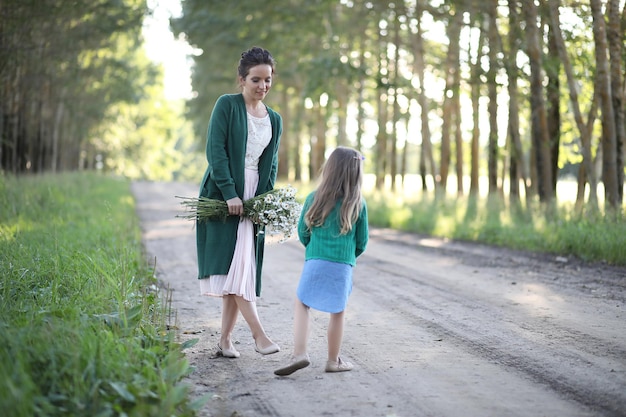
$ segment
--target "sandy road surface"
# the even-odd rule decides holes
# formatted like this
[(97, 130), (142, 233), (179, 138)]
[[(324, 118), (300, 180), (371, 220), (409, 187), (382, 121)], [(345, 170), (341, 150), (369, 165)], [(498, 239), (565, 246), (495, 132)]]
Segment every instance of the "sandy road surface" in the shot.
[(288, 360), (292, 345), (292, 304), (304, 253), (297, 240), (266, 246), (263, 295), (258, 302), (259, 313), (269, 335), (283, 348), (279, 354), (262, 356), (254, 351), (253, 340), (242, 318), (233, 334), (242, 357), (233, 360), (215, 356), (216, 344), (219, 339), (221, 300), (199, 296), (196, 275), (195, 237), (192, 223), (175, 217), (182, 209), (176, 196), (196, 196), (195, 184), (133, 183), (147, 254), (156, 263), (158, 279), (173, 290), (173, 303), (182, 340), (198, 338), (199, 342), (186, 353), (195, 370), (188, 379), (197, 396), (208, 394), (210, 398), (201, 416), (354, 416), (513, 417), (626, 416), (626, 269), (584, 264), (551, 256), (534, 255), (377, 229), (371, 231), (370, 244), (354, 271), (354, 289), (347, 309), (343, 356), (357, 365), (351, 373), (325, 374), (327, 314), (314, 312), (310, 348), (312, 365), (288, 377), (276, 377), (272, 372)]

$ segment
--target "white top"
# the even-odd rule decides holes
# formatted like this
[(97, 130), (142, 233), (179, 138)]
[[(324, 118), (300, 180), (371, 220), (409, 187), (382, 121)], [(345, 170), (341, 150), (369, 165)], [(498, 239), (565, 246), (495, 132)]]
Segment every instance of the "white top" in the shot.
[(249, 113), (247, 114), (248, 126), (248, 134), (245, 159), (245, 167), (250, 168), (257, 169), (260, 157), (264, 150), (271, 140), (272, 134), (272, 128), (269, 114), (261, 118), (255, 117)]

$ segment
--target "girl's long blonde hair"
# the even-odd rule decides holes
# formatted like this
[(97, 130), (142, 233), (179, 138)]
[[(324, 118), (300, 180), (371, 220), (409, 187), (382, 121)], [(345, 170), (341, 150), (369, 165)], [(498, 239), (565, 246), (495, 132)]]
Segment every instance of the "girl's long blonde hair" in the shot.
[(354, 149), (346, 147), (337, 147), (331, 154), (322, 169), (319, 185), (315, 193), (314, 200), (304, 217), (305, 223), (309, 229), (322, 225), (338, 201), (342, 201), (339, 215), (340, 229), (340, 234), (347, 234), (352, 228), (352, 224), (358, 219), (362, 206), (362, 198), (361, 189), (363, 178), (363, 171), (362, 162), (364, 158), (359, 152)]

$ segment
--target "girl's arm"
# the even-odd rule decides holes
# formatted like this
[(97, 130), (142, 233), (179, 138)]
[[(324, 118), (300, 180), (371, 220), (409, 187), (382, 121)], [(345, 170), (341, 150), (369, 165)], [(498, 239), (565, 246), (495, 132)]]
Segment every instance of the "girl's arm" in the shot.
[(309, 229), (304, 220), (306, 212), (307, 212), (313, 200), (312, 198), (312, 194), (308, 195), (304, 203), (301, 211), (299, 220), (298, 225), (298, 237), (301, 243), (306, 247), (310, 241), (311, 233), (310, 229)]
[(367, 206), (364, 200), (362, 207), (359, 217), (355, 226), (356, 228), (355, 232), (356, 248), (355, 254), (358, 258), (366, 249), (369, 237)]

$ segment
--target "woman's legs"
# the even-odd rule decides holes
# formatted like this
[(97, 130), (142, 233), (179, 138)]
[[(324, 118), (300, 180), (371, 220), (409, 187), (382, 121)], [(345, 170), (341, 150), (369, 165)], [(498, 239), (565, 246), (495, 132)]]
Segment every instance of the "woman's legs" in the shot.
[(220, 348), (228, 350), (235, 350), (231, 339), (234, 328), (238, 317), (239, 309), (234, 295), (223, 295), (222, 319), (222, 327), (220, 341)]
[(267, 336), (258, 316), (256, 305), (256, 302), (247, 301), (242, 296), (232, 296), (234, 299), (239, 310), (242, 314), (247, 323), (250, 328), (252, 335), (257, 347), (257, 349), (262, 350), (274, 345), (274, 342)]
[(337, 362), (338, 360), (342, 342), (344, 326), (344, 311), (337, 313), (331, 313), (329, 323), (327, 334), (328, 340), (328, 360), (330, 361)]

